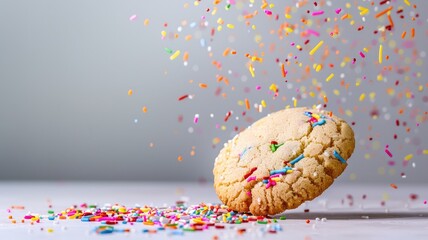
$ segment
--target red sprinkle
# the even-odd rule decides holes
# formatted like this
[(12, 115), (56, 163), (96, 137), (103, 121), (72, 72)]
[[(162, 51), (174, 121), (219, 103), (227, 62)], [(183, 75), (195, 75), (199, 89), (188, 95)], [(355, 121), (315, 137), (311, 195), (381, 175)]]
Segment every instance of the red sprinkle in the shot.
[(178, 101), (181, 101), (187, 98), (188, 96), (189, 95), (184, 95), (180, 97), (179, 96)]
[(395, 189), (399, 188), (396, 186), (398, 185), (393, 184), (390, 184), (391, 187)]
[(248, 173), (244, 175), (244, 179), (246, 179), (254, 173), (257, 169), (257, 167), (255, 167), (251, 169)]

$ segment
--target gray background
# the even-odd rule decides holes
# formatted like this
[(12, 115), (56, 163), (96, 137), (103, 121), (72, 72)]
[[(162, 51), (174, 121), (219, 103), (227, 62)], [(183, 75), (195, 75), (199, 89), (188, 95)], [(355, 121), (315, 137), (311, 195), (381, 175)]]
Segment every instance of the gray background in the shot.
[[(283, 19), (284, 1), (273, 1), (276, 5), (273, 11), (280, 13), (281, 21), (269, 20), (259, 8), (260, 4), (250, 10), (258, 9), (260, 13), (252, 22), (257, 25), (257, 31), (250, 31), (237, 17), (243, 12), (234, 7), (226, 13), (223, 3), (214, 17), (204, 11), (213, 1), (206, 1), (196, 8), (190, 0), (188, 9), (182, 8), (186, 1), (88, 0), (0, 0), (0, 180), (211, 180), (213, 161), (224, 142), (235, 134), (233, 127), (244, 128), (250, 124), (241, 118), (235, 119), (245, 109), (236, 102), (248, 97), (252, 104), (265, 99), (269, 105), (261, 114), (253, 110), (246, 114), (255, 120), (292, 103), (291, 98), (298, 97), (298, 106), (318, 104), (323, 98), (304, 98), (294, 89), (312, 86), (312, 78), (319, 79), (329, 97), (328, 109), (336, 113), (341, 108), (353, 110), (353, 116), (341, 116), (350, 122), (355, 121), (357, 148), (341, 181), (374, 182), (426, 182), (428, 178), (425, 170), (428, 166), (427, 155), (420, 155), (421, 149), (428, 149), (426, 121), (416, 127), (415, 116), (427, 111), (427, 90), (417, 91), (418, 85), (426, 83), (426, 44), (422, 44), (427, 34), (426, 19), (427, 1), (410, 1), (418, 5), (419, 20), (412, 23), (408, 18), (413, 10), (406, 7), (406, 21), (399, 21), (397, 15), (393, 14), (397, 26), (393, 34), (387, 33), (388, 40), (384, 45), (385, 52), (391, 55), (390, 64), (396, 67), (410, 66), (411, 72), (400, 74), (395, 71), (386, 73), (384, 81), (377, 81), (376, 77), (382, 67), (374, 64), (377, 58), (378, 35), (373, 35), (373, 30), (385, 23), (386, 19), (374, 20), (372, 10), (363, 24), (355, 7), (346, 10), (343, 1), (334, 1), (334, 7), (323, 7), (327, 16), (335, 17), (334, 9), (340, 6), (353, 15), (357, 23), (353, 26), (340, 22), (342, 31), (339, 39), (330, 38), (326, 30), (332, 23), (323, 25), (322, 29), (313, 28), (322, 34), (320, 38), (312, 38), (307, 48), (297, 33), (281, 41), (269, 29), (277, 29)], [(289, 67), (288, 84), (281, 78), (275, 58), (283, 60), (290, 51), (300, 55), (299, 61), (311, 65), (318, 60), (309, 58), (307, 53), (321, 39), (326, 40), (325, 46), (334, 46), (342, 51), (341, 57), (331, 55), (328, 62), (336, 63), (336, 69), (326, 69), (299, 82), (294, 79), (301, 79), (303, 68)], [(245, 67), (246, 60), (243, 54), (261, 50), (254, 41), (255, 34), (262, 34), (266, 55), (263, 64), (255, 63), (256, 78), (252, 79)], [(401, 31), (412, 26), (416, 28), (417, 36), (412, 49), (402, 48)], [(400, 80), (400, 85), (395, 87), (397, 93), (409, 88), (415, 95), (413, 99), (399, 99), (386, 94), (385, 89), (394, 86), (395, 80)], [(234, 30), (225, 28), (211, 39), (210, 31), (219, 16), (236, 26)], [(165, 48), (190, 52), (188, 67), (183, 66), (182, 56), (171, 62)], [(271, 82), (280, 86), (280, 98), (275, 100), (266, 92)], [(351, 67), (339, 68), (343, 56), (355, 56), (358, 63)], [(235, 89), (216, 82), (215, 74), (227, 75)], [(391, 38), (405, 52), (399, 58), (387, 45)], [(401, 166), (403, 157), (411, 152), (415, 155), (411, 162), (416, 164), (417, 168)], [(294, 12), (292, 22), (297, 23), (306, 10), (314, 10), (313, 4)], [(227, 46), (239, 50), (236, 57), (222, 58), (221, 54)], [(360, 93), (377, 92), (376, 99), (372, 101), (367, 97), (363, 104), (357, 100)], [(351, 86), (348, 92), (339, 86), (341, 72)], [(408, 123), (412, 130), (408, 134), (402, 126), (396, 127), (395, 122), (397, 118)], [(373, 47), (363, 62), (358, 55), (362, 47)], [(219, 85), (228, 94), (227, 98), (215, 96), (214, 92)], [(194, 94), (194, 99), (180, 102), (176, 99), (183, 94)], [(223, 67), (220, 72), (211, 65), (212, 60), (221, 60)], [(368, 112), (376, 107), (381, 115), (374, 121)], [(206, 15), (210, 25), (205, 28), (200, 25), (201, 15)], [(293, 40), (306, 48), (300, 53), (290, 44)], [(383, 149), (389, 143), (394, 159), (388, 158)], [(336, 75), (329, 85), (323, 81), (331, 71)], [(227, 111), (235, 111), (231, 119), (225, 124), (223, 118)], [(355, 79), (367, 76), (359, 88), (355, 87)], [(188, 20), (181, 33), (176, 30), (182, 20)], [(193, 114), (200, 114), (199, 124), (193, 124)], [(161, 40), (161, 30), (169, 32), (168, 39)], [(201, 89), (196, 85), (201, 82), (209, 84), (208, 89)], [(366, 27), (364, 32), (355, 31), (359, 23)], [(397, 111), (401, 106), (406, 109), (405, 115), (398, 115)], [(228, 127), (224, 132), (216, 128), (217, 123)], [(212, 141), (216, 136), (222, 140), (214, 147)], [(192, 33), (193, 39), (187, 42), (182, 39)], [(277, 44), (274, 52), (268, 50), (271, 43)], [(336, 97), (332, 92), (338, 88), (342, 94)], [(213, 58), (208, 57), (208, 46), (212, 48)], [(137, 19), (131, 23), (129, 16), (137, 14)], [(175, 40), (169, 33), (177, 33), (181, 36)], [(148, 107), (148, 113), (140, 112), (143, 105)], [(150, 18), (150, 26), (144, 26), (143, 21)], [(262, 91), (255, 91), (255, 85), (262, 85)], [(128, 88), (135, 90), (132, 96), (127, 95)], [(183, 156), (183, 162), (176, 161), (178, 154)], [(395, 160), (395, 167), (387, 165), (390, 160)], [(200, 38), (205, 39), (206, 45), (201, 47)], [(182, 124), (177, 119), (180, 114), (184, 117)], [(393, 133), (398, 133), (399, 139), (393, 140)], [(193, 29), (189, 25), (194, 21), (198, 24)], [(189, 156), (193, 146), (196, 156)], [(404, 81), (404, 76), (410, 76), (411, 81)], [(399, 177), (403, 171), (407, 179)], [(295, 1), (290, 1), (288, 5), (295, 6)], [(423, 76), (418, 78), (414, 74), (418, 72)], [(401, 0), (392, 4), (403, 5)]]

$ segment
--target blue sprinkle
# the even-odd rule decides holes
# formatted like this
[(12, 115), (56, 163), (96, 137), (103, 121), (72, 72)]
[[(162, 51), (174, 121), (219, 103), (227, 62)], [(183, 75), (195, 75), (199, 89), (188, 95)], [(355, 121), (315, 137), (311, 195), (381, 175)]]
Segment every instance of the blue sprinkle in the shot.
[(244, 149), (242, 153), (239, 155), (241, 159), (245, 154), (246, 152), (252, 148), (251, 146), (249, 147)]
[(174, 231), (170, 231), (169, 234), (172, 235), (184, 235), (184, 234), (183, 230), (172, 230)]
[(293, 165), (297, 163), (299, 161), (304, 158), (304, 155), (302, 154), (300, 155), (290, 162), (291, 165)]
[(346, 164), (346, 160), (341, 156), (340, 155), (335, 149), (333, 152), (334, 157), (335, 157), (341, 162), (345, 164)]
[(325, 119), (321, 119), (316, 122), (312, 124), (312, 127), (318, 126), (322, 125), (326, 123)]
[(282, 169), (276, 170), (272, 170), (270, 173), (270, 175), (280, 174), (284, 174), (289, 170), (291, 170), (291, 168), (287, 166)]
[(309, 117), (313, 116), (312, 115), (312, 113), (307, 111), (303, 113), (305, 114), (304, 115), (308, 116)]
[(268, 182), (268, 180), (266, 179), (262, 181), (264, 182), (263, 183), (267, 184)]

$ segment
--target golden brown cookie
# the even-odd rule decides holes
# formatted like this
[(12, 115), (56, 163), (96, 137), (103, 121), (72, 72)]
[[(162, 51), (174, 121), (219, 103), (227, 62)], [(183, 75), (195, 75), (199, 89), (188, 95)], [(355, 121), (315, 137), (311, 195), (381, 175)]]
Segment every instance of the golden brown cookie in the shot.
[(325, 111), (303, 108), (290, 108), (273, 113), (259, 120), (237, 135), (224, 146), (215, 161), (214, 168), (214, 187), (221, 201), (235, 211), (244, 212), (250, 212), (255, 215), (273, 215), (297, 207), (306, 201), (311, 200), (318, 196), (332, 184), (334, 180), (343, 172), (347, 165), (346, 161), (352, 155), (355, 145), (354, 133), (350, 126), (343, 120)]

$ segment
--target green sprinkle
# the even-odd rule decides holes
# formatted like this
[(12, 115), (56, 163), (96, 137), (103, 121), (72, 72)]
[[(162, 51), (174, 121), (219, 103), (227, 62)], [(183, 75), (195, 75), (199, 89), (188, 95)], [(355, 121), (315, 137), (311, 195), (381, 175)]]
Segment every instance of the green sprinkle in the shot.
[(172, 54), (173, 52), (173, 50), (168, 48), (164, 48), (164, 49), (167, 53)]
[(262, 224), (267, 224), (269, 222), (265, 221), (259, 221), (261, 220), (257, 221), (257, 223)]
[(281, 143), (283, 144), (271, 144), (270, 147), (271, 151), (274, 152), (281, 146), (285, 143)]
[(286, 216), (282, 216), (281, 215), (280, 220), (286, 220)]
[(48, 214), (54, 214), (54, 211), (52, 210), (48, 210)]
[(183, 231), (194, 232), (195, 230), (196, 229), (190, 228), (183, 228)]

